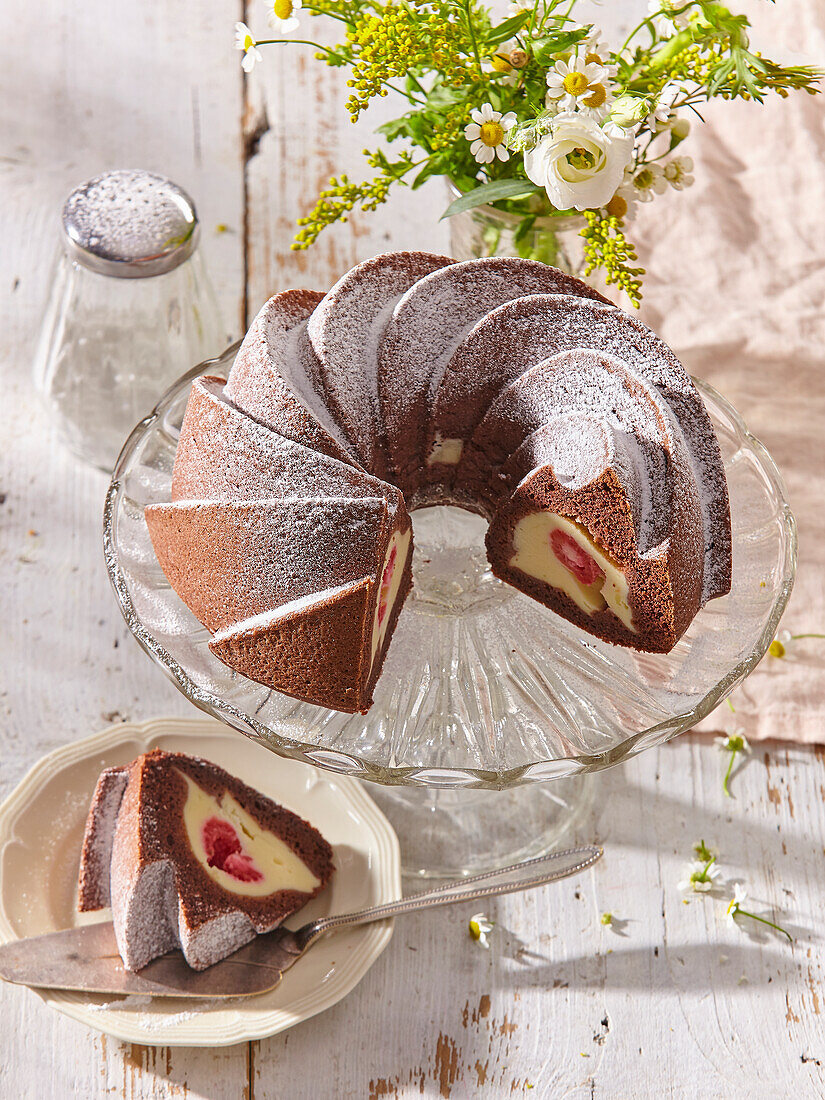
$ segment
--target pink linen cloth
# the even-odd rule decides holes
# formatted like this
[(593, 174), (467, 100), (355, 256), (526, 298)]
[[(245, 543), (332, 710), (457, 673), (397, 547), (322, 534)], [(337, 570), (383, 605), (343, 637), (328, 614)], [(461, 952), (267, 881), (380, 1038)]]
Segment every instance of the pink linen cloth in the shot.
[[(679, 150), (694, 158), (696, 183), (685, 193), (672, 192), (640, 207), (628, 234), (636, 243), (647, 273), (641, 317), (675, 349), (690, 372), (710, 382), (738, 408), (752, 432), (765, 443), (785, 478), (799, 530), (799, 566), (795, 589), (781, 625), (794, 633), (825, 632), (825, 97), (795, 91), (785, 101), (773, 95), (764, 103), (719, 101), (700, 107), (708, 125), (695, 120), (689, 137)], [(810, 743), (825, 742), (825, 639), (794, 642), (785, 659), (767, 657), (731, 698), (736, 714), (723, 704), (698, 728), (706, 730), (741, 726), (749, 739), (777, 738)], [(821, 0), (801, 0), (776, 6), (753, 0), (733, 7), (746, 11), (753, 22), (752, 47), (783, 63), (825, 63), (825, 3)]]

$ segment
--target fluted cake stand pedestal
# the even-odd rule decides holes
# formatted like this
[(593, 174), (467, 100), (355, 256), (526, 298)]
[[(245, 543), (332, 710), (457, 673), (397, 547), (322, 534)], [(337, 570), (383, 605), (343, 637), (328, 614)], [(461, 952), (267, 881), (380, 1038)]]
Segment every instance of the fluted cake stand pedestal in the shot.
[(104, 508), (104, 544), (107, 566), (124, 618), (141, 645), (193, 703), (277, 753), (368, 780), (399, 834), (405, 868), (410, 874), (458, 876), (540, 854), (557, 844), (587, 808), (588, 774), (618, 763), (687, 730), (717, 706), (755, 667), (771, 642), (792, 587), (796, 563), (796, 534), (781, 477), (767, 451), (748, 431), (735, 410), (709, 386), (697, 382), (719, 437), (730, 491), (733, 538), (733, 584), (730, 594), (707, 605), (670, 655), (639, 654), (593, 638), (490, 575), (484, 551), (484, 520), (450, 506), (415, 512), (414, 588), (403, 610), (368, 715), (349, 715), (296, 701), (233, 672), (208, 651), (209, 635), (171, 589), (154, 555), (144, 517), (145, 505), (169, 501), (175, 450), (191, 382), (201, 374), (226, 375), (234, 357), (234, 347), (181, 378), (130, 435), (116, 465)]

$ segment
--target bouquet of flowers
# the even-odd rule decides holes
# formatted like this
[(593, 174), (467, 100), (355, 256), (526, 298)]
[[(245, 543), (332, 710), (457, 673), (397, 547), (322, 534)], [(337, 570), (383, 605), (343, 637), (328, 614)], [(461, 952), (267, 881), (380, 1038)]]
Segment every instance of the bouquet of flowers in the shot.
[[(785, 67), (750, 49), (747, 18), (712, 0), (650, 0), (650, 12), (616, 49), (605, 41), (598, 27), (576, 21), (577, 0), (513, 0), (503, 21), (477, 0), (304, 0), (304, 11), (341, 22), (342, 43), (330, 48), (305, 39), (255, 39), (245, 24), (237, 24), (237, 43), (247, 72), (261, 59), (260, 46), (294, 41), (314, 46), (318, 60), (349, 70), (347, 111), (355, 122), (375, 97), (396, 93), (407, 102), (403, 115), (377, 128), (386, 146), (363, 151), (374, 177), (358, 184), (345, 176), (333, 177), (309, 215), (301, 219), (293, 248), (309, 247), (327, 225), (345, 220), (351, 209), (374, 210), (398, 183), (415, 188), (434, 175), (447, 176), (460, 194), (444, 213), (449, 216), (487, 203), (516, 217), (515, 246), (520, 255), (543, 258), (533, 229), (544, 220), (582, 213), (586, 274), (601, 268), (607, 282), (621, 288), (635, 306), (640, 302), (643, 271), (625, 231), (636, 206), (671, 188), (681, 190), (693, 183), (693, 161), (681, 151), (702, 103), (716, 97), (762, 101), (770, 92), (784, 97), (797, 88), (816, 95), (821, 71), (805, 66)], [(301, 0), (275, 0), (269, 21), (282, 36), (299, 29)]]

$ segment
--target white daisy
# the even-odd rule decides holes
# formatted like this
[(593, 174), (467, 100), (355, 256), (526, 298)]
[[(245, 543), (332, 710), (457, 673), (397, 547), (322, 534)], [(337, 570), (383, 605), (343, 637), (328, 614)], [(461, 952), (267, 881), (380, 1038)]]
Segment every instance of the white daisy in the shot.
[[(715, 738), (715, 743), (723, 752), (742, 753), (749, 753), (751, 748), (741, 729), (728, 736), (720, 736)], [(683, 158), (688, 160), (691, 158)]]
[(798, 642), (807, 639), (825, 639), (825, 634), (819, 633), (808, 633), (792, 634), (788, 629), (783, 629), (774, 639), (769, 647), (768, 652), (771, 657), (793, 659), (792, 652), (796, 647)]
[(667, 84), (662, 90), (658, 99), (647, 118), (646, 122), (650, 129), (658, 133), (669, 127), (673, 112), (673, 104), (680, 91), (678, 87), (672, 84)]
[(680, 191), (693, 184), (694, 180), (692, 173), (694, 165), (693, 159), (688, 156), (672, 158), (664, 167), (664, 176), (673, 188)]
[(708, 867), (707, 862), (695, 861), (684, 867), (683, 877), (678, 884), (678, 889), (683, 892), (709, 892), (713, 887), (714, 883), (721, 875), (721, 869), (713, 862)]
[(619, 187), (614, 195), (604, 207), (605, 212), (609, 215), (624, 220), (632, 219), (635, 215), (638, 202), (638, 198), (632, 184), (626, 183)]
[(503, 162), (508, 160), (510, 155), (504, 144), (505, 133), (516, 124), (516, 115), (510, 112), (502, 116), (501, 112), (495, 111), (490, 103), (484, 103), (480, 109), (472, 109), (471, 114), (472, 122), (465, 127), (464, 135), (471, 144), (471, 152), (478, 163), (491, 163), (496, 157)]
[(512, 0), (508, 7), (508, 16), (513, 17), (520, 14), (525, 11), (530, 11), (534, 6), (534, 0)]
[(610, 48), (600, 29), (594, 26), (589, 37), (580, 44), (577, 51), (587, 63), (592, 63), (602, 66), (607, 72), (610, 77), (614, 77), (618, 69), (617, 65), (610, 60)]
[(242, 60), (242, 67), (245, 72), (250, 73), (255, 65), (262, 60), (262, 55), (257, 48), (257, 44), (248, 27), (244, 22), (236, 22), (235, 27), (235, 48), (244, 51), (244, 56)]
[(747, 892), (741, 883), (734, 883), (734, 895), (727, 906), (726, 915), (731, 924), (736, 924), (735, 919), (741, 908), (742, 904), (747, 899)]
[(635, 190), (637, 200), (641, 202), (647, 202), (652, 200), (655, 194), (662, 194), (667, 188), (667, 184), (662, 167), (654, 162), (640, 168), (633, 177), (632, 184)]
[(488, 919), (484, 913), (479, 913), (470, 918), (469, 925), (469, 933), (472, 939), (478, 943), (482, 948), (489, 950), (490, 946), (488, 937), (494, 927), (494, 923)]
[(589, 93), (579, 101), (579, 111), (587, 116), (599, 121), (605, 118), (609, 112), (614, 99), (612, 88), (606, 83), (600, 83), (593, 86)]
[(562, 110), (573, 110), (580, 105), (583, 98), (593, 94), (597, 85), (607, 87), (607, 71), (603, 66), (588, 62), (578, 57), (571, 57), (568, 63), (559, 59), (547, 75), (548, 99), (559, 100)]
[(302, 8), (302, 0), (274, 0), (268, 19), (269, 25), (281, 34), (289, 34), (298, 28), (300, 23), (294, 13)]

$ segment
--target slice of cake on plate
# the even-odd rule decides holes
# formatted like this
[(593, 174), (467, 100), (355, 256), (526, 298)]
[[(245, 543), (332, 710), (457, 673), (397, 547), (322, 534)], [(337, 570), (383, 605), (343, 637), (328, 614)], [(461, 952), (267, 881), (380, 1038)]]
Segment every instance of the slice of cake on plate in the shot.
[(325, 888), (333, 872), (332, 848), (312, 825), (207, 760), (156, 749), (127, 765), (106, 769), (98, 780), (87, 820), (79, 873), (78, 909), (83, 912), (111, 906), (117, 943), (126, 969), (137, 971), (158, 956), (180, 947), (189, 965), (198, 971), (218, 962), (260, 934), (271, 931)]

